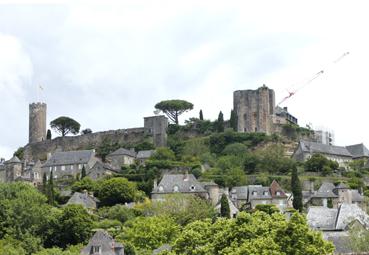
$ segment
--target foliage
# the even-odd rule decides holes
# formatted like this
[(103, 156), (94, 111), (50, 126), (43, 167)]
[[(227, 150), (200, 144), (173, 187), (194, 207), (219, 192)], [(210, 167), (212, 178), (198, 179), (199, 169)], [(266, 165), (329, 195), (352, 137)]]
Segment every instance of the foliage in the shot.
[(19, 147), (13, 154), (13, 156), (15, 156), (19, 158), (21, 160), (25, 159), (24, 158), (24, 147)]
[(97, 195), (102, 205), (107, 206), (112, 206), (116, 204), (130, 202), (135, 201), (138, 191), (135, 183), (129, 181), (125, 178), (117, 177), (118, 178), (113, 178), (102, 181)]
[(173, 151), (165, 147), (159, 147), (161, 148), (157, 148), (155, 152), (153, 154), (150, 159), (155, 160), (175, 160), (175, 155)]
[(81, 179), (82, 179), (86, 177), (86, 169), (84, 164), (81, 171)]
[(339, 166), (337, 162), (327, 159), (326, 157), (321, 154), (313, 154), (310, 159), (307, 160), (304, 165), (305, 166), (305, 170), (308, 171), (320, 172), (326, 175), (331, 173), (334, 170), (338, 169)]
[(111, 207), (103, 207), (98, 210), (98, 215), (103, 218), (113, 220), (117, 220), (121, 222), (121, 223), (125, 223), (127, 221), (131, 220), (137, 216), (138, 212), (134, 209), (127, 208), (126, 206), (122, 205), (115, 205)]
[(349, 237), (347, 241), (346, 245), (351, 248), (352, 251), (359, 254), (367, 252), (369, 249), (369, 231), (365, 229), (360, 226), (354, 226), (356, 225), (352, 226), (351, 227), (349, 231)]
[(52, 138), (51, 130), (49, 129), (48, 128), (46, 138), (47, 140), (51, 140)]
[(293, 205), (294, 209), (298, 210), (298, 211), (302, 212), (303, 207), (303, 203), (302, 198), (303, 200), (302, 193), (302, 189), (300, 181), (298, 175), (296, 166), (292, 171), (291, 182), (291, 189), (293, 196)]
[(227, 197), (225, 194), (222, 194), (220, 202), (220, 215), (221, 217), (230, 218), (230, 208)]
[(228, 145), (227, 145), (222, 152), (223, 155), (231, 155), (236, 156), (241, 158), (247, 154), (248, 149), (246, 145), (242, 143), (233, 143)]
[(80, 255), (80, 251), (82, 248), (82, 246), (81, 245), (77, 245), (75, 246), (71, 246), (64, 250), (63, 250), (59, 248), (54, 248), (44, 249), (38, 252), (33, 254), (34, 255)]
[(144, 150), (151, 150), (155, 149), (155, 146), (151, 143), (147, 141), (142, 141), (144, 142), (139, 143), (134, 146), (134, 148), (136, 152)]
[(223, 114), (220, 110), (218, 117), (217, 124), (217, 132), (224, 132), (224, 119)]
[(78, 181), (74, 182), (71, 188), (73, 192), (80, 192), (85, 191), (94, 192), (98, 191), (99, 187), (99, 182), (96, 181), (91, 179), (89, 176), (86, 176), (86, 177)]
[(88, 134), (92, 133), (92, 130), (89, 128), (85, 128), (87, 129), (83, 129), (81, 132), (82, 135)]
[(167, 101), (162, 101), (156, 104), (155, 107), (156, 109), (160, 110), (165, 114), (166, 114), (168, 118), (176, 124), (178, 124), (178, 116), (189, 110), (193, 110), (193, 104), (184, 100), (165, 100)]
[(275, 206), (277, 205), (271, 204), (259, 204), (255, 206), (255, 208), (257, 211), (261, 211), (266, 213), (270, 215), (274, 214), (275, 213), (279, 213), (279, 209)]
[(327, 205), (328, 208), (333, 208), (333, 202), (332, 198), (328, 198)]
[(231, 110), (230, 119), (230, 127), (235, 131), (237, 131), (237, 124), (238, 120), (237, 119), (237, 115), (235, 111), (233, 110)]
[(295, 213), (288, 222), (283, 215), (276, 213), (271, 215), (258, 211), (253, 214), (242, 212), (234, 219), (219, 218), (214, 224), (209, 220), (193, 222), (185, 227), (174, 243), (172, 254), (185, 255), (217, 255), (224, 254), (249, 255), (253, 254), (290, 255), (302, 254), (307, 255), (327, 255), (333, 253), (333, 245), (323, 240), (321, 234), (310, 230), (304, 217)]
[(201, 220), (215, 217), (216, 213), (212, 205), (207, 201), (203, 199), (196, 196), (180, 194), (173, 194), (166, 197), (164, 201), (159, 201), (147, 202), (140, 206), (142, 214), (147, 216), (152, 215), (162, 217), (172, 218), (177, 224), (182, 225), (186, 225), (192, 222), (197, 220)]
[(50, 125), (52, 129), (59, 133), (64, 137), (66, 134), (70, 133), (74, 134), (78, 134), (78, 133), (80, 129), (80, 125), (78, 122), (71, 118), (63, 116), (62, 116), (60, 117), (59, 117), (50, 122)]
[(48, 202), (50, 205), (54, 205), (55, 201), (55, 197), (54, 182), (53, 171), (51, 171), (50, 174), (47, 187), (47, 194)]
[(203, 112), (201, 108), (199, 114), (199, 119), (202, 120), (204, 120), (203, 116)]
[(138, 217), (126, 223), (122, 233), (115, 238), (119, 241), (121, 241), (124, 243), (130, 243), (135, 249), (137, 254), (151, 254), (153, 249), (157, 248), (164, 244), (173, 242), (172, 241), (176, 238), (179, 233), (180, 227), (170, 218), (153, 216), (155, 217)]
[(8, 237), (7, 238), (0, 240), (0, 255), (26, 255), (26, 251), (22, 248), (22, 246), (21, 242), (12, 238)]

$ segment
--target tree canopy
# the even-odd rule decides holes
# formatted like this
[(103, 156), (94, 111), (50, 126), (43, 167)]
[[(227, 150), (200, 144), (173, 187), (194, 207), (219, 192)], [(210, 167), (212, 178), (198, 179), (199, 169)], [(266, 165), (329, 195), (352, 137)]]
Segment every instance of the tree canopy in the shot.
[(70, 133), (74, 134), (78, 134), (80, 129), (80, 125), (78, 122), (71, 118), (63, 116), (61, 116), (50, 122), (50, 125), (52, 129), (59, 133), (64, 137), (66, 134)]
[(160, 102), (155, 105), (155, 108), (161, 111), (165, 114), (166, 114), (168, 118), (176, 124), (180, 123), (179, 122), (177, 117), (185, 112), (193, 109), (193, 104), (184, 100), (166, 100)]

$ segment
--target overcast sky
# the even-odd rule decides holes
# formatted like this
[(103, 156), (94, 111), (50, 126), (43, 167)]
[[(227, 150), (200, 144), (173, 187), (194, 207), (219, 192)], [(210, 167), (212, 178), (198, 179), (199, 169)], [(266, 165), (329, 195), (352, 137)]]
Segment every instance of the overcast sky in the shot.
[[(134, 1), (113, 2), (49, 2), (8, 4), (0, 3), (0, 157), (9, 158), (18, 147), (26, 144), (28, 140), (28, 103), (41, 100), (48, 104), (47, 123), (61, 115), (72, 117), (81, 123), (82, 127), (96, 131), (143, 126), (143, 117), (153, 115), (154, 104), (165, 99), (184, 99), (194, 103), (195, 109), (180, 119), (198, 115), (198, 111), (202, 108), (205, 118), (215, 119), (221, 109), (227, 119), (233, 104), (233, 90), (255, 89), (265, 84), (276, 91), (277, 103), (292, 90), (301, 87), (320, 70), (325, 70), (324, 74), (305, 86), (281, 106), (288, 106), (290, 112), (298, 118), (301, 125), (312, 123), (314, 127), (325, 127), (334, 130), (337, 146), (363, 142), (369, 146), (367, 107), (369, 87), (368, 65), (369, 47), (367, 1), (270, 1)], [(42, 85), (44, 89), (38, 96), (37, 85)], [(340, 57), (346, 52), (351, 52), (345, 58)]]

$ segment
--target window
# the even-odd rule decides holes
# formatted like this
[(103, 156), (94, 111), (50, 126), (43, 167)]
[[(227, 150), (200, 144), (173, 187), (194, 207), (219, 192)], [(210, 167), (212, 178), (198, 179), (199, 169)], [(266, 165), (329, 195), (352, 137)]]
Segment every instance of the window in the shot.
[(90, 254), (101, 254), (101, 246), (92, 246), (91, 249)]
[(176, 184), (173, 188), (174, 193), (175, 192), (179, 192), (179, 188)]
[(50, 165), (49, 169), (50, 173), (52, 171), (52, 167)]
[(254, 196), (258, 195), (257, 194), (257, 191), (253, 191), (252, 194)]
[(268, 194), (268, 191), (264, 191), (263, 194), (265, 196), (269, 195)]
[(54, 171), (58, 170), (57, 169), (56, 165), (55, 167), (54, 165)]
[(83, 169), (82, 168), (82, 164), (79, 164), (78, 167), (79, 170)]
[(163, 192), (164, 190), (163, 186), (159, 186), (159, 189), (158, 187), (159, 192)]
[(277, 191), (276, 194), (276, 196), (280, 196), (281, 194), (281, 192)]
[(196, 187), (195, 189), (195, 186), (192, 185), (190, 188), (191, 191), (195, 191)]
[(65, 166), (63, 164), (61, 167), (62, 172), (63, 171), (65, 170)]
[(70, 165), (70, 169), (73, 170), (73, 165)]

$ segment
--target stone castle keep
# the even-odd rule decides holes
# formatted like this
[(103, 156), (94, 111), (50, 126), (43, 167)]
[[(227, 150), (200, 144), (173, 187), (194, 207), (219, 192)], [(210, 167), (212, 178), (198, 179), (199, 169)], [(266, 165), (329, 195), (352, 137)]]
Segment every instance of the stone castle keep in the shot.
[(256, 90), (241, 90), (235, 91), (233, 95), (234, 103), (234, 110), (237, 116), (237, 132), (261, 132), (269, 134), (280, 132), (279, 127), (284, 124), (290, 123), (297, 124), (297, 119), (287, 112), (287, 108), (282, 108), (275, 105), (275, 92), (264, 85)]
[(51, 140), (46, 139), (47, 126), (46, 123), (47, 105), (44, 103), (33, 103), (29, 105), (29, 142), (24, 148), (24, 156), (27, 161), (46, 160), (48, 153), (53, 153), (56, 151), (64, 151), (79, 150), (89, 148), (96, 148), (105, 143), (117, 143), (123, 145), (130, 145), (149, 140), (157, 147), (166, 146), (167, 140), (167, 133), (168, 119), (164, 116), (153, 116), (144, 118), (144, 127), (138, 128), (122, 129), (106, 131), (74, 136), (57, 137)]

